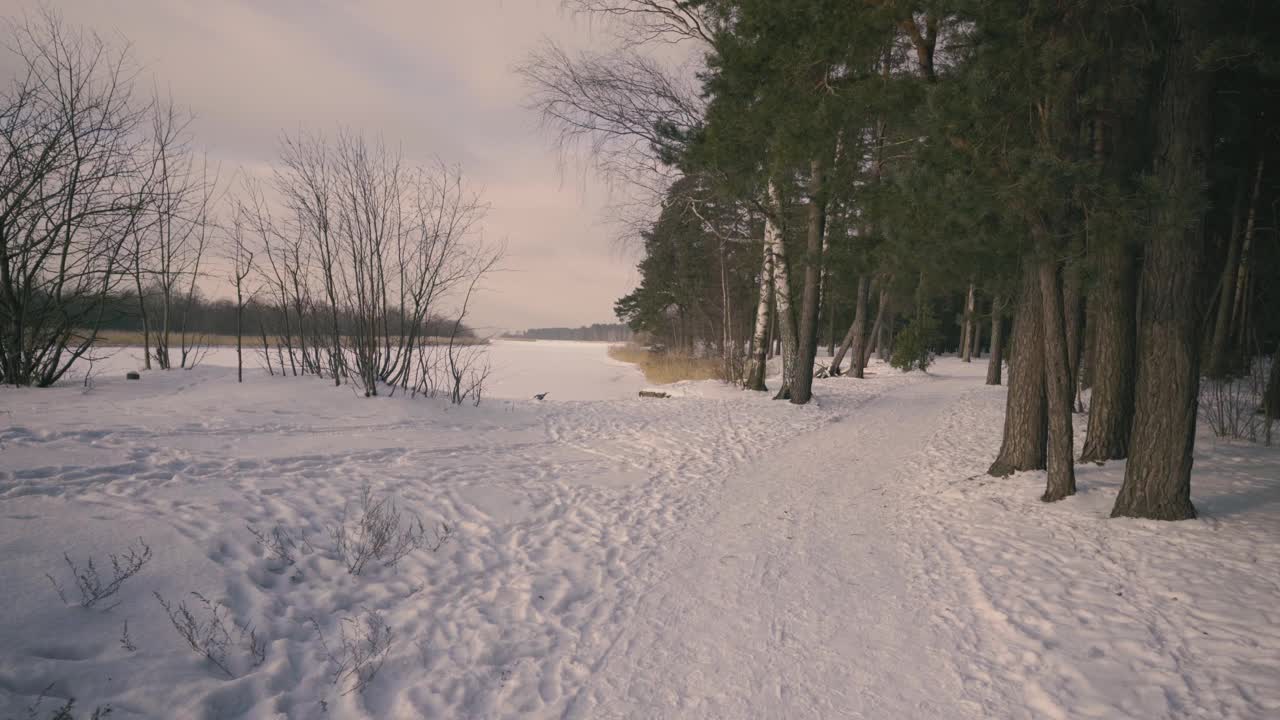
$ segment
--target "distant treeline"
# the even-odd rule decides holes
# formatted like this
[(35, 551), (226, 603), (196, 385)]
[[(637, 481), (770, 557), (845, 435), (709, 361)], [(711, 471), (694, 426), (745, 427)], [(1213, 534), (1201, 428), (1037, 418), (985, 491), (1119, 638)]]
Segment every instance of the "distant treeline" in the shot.
[(625, 342), (632, 339), (634, 333), (624, 324), (619, 323), (607, 324), (599, 323), (575, 328), (562, 327), (542, 328), (531, 328), (522, 333), (509, 333), (506, 337), (534, 340), (561, 340), (584, 341), (613, 342)]
[[(207, 299), (198, 293), (188, 301), (185, 297), (175, 299), (171, 308), (170, 331), (198, 335), (236, 335), (236, 306), (232, 299)], [(100, 330), (106, 330), (143, 332), (142, 314), (136, 292), (112, 293), (105, 299)], [(262, 328), (267, 328), (267, 333), (274, 337), (279, 323), (280, 310), (273, 305), (254, 301), (244, 307), (244, 334), (251, 338), (259, 336)], [(453, 334), (454, 320), (431, 316), (423, 322), (422, 335), (426, 337), (447, 337)], [(148, 293), (148, 312), (152, 333), (159, 332), (163, 307), (158, 292)], [(355, 319), (346, 313), (338, 312), (338, 323), (340, 334), (351, 335), (357, 331)], [(387, 332), (397, 335), (406, 323), (403, 312), (393, 310), (389, 314)], [(476, 333), (464, 324), (458, 328), (457, 336), (472, 338)]]

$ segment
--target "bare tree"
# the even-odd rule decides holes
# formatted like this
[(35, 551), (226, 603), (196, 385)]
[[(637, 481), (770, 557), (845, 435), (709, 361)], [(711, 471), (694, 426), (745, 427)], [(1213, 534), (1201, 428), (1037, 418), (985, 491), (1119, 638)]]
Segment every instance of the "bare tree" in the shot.
[(0, 99), (0, 141), (5, 153), (0, 169), (0, 383), (50, 386), (91, 349), (105, 316), (105, 300), (124, 280), (125, 243), (139, 228), (141, 211), (152, 191), (146, 172), (139, 131), (150, 109), (132, 96), (133, 75), (127, 50), (115, 49), (97, 35), (67, 26), (55, 11), (47, 9), (9, 24), (10, 46), (18, 62), (18, 72)]
[[(328, 374), (337, 385), (348, 379), (367, 397), (419, 385), (413, 375), (432, 365), (421, 357), (431, 341), (425, 329), (440, 318), (440, 302), (470, 287), (491, 269), (502, 252), (479, 241), (476, 232), (488, 209), (476, 192), (468, 188), (458, 167), (438, 161), (424, 167), (407, 163), (400, 150), (342, 129), (334, 142), (311, 132), (286, 136), (272, 186), (287, 213), (285, 222), (276, 222), (261, 187), (246, 181), (241, 205), (260, 246), (259, 271), (282, 320), (277, 349), (281, 370)], [(314, 297), (311, 287), (321, 288), (322, 296)]]
[(229, 242), (230, 246), (227, 258), (231, 265), (230, 279), (235, 289), (236, 327), (237, 381), (243, 383), (243, 340), (244, 330), (243, 326), (244, 310), (247, 303), (252, 301), (256, 293), (256, 289), (249, 289), (246, 295), (246, 281), (254, 271), (254, 253), (247, 242), (245, 229), (246, 220), (243, 208), (237, 207), (233, 217)]

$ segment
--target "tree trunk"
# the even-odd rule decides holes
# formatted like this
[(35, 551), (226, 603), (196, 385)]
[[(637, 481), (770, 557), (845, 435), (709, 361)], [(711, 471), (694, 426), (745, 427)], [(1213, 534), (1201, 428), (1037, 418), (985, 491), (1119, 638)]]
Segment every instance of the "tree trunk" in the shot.
[(986, 380), (986, 385), (1002, 385), (1002, 376), (1003, 350), (1002, 344), (1003, 334), (1003, 300), (997, 295), (992, 301), (991, 347), (989, 355), (989, 362)]
[(851, 351), (852, 355), (850, 373), (854, 378), (863, 379), (866, 361), (867, 330), (868, 301), (870, 285), (865, 276), (860, 278), (854, 324), (854, 337)]
[[(144, 352), (144, 369), (152, 370), (149, 315), (146, 305), (146, 296), (141, 279), (142, 275), (140, 260), (135, 258), (134, 277), (138, 295), (140, 318), (142, 323)], [(141, 254), (141, 249), (134, 249), (137, 255)]]
[(972, 323), (972, 330), (971, 334), (972, 338), (970, 350), (970, 357), (980, 359), (982, 354), (981, 350), (982, 330), (982, 323), (981, 323), (975, 307), (975, 314)]
[[(1230, 370), (1228, 343), (1234, 305), (1239, 268), (1241, 244), (1240, 223), (1245, 186), (1242, 179), (1238, 188), (1236, 205), (1228, 243), (1227, 259), (1221, 277), (1215, 321), (1208, 356), (1208, 366), (1207, 373), (1210, 377), (1221, 378), (1229, 374)], [(1257, 178), (1260, 179), (1261, 161), (1259, 161)]]
[[(834, 290), (829, 287), (827, 291), (827, 303), (828, 325), (827, 331), (828, 351), (828, 356), (834, 356), (835, 352), (835, 334), (836, 330), (835, 313)], [(826, 254), (824, 249), (824, 255)]]
[[(859, 372), (865, 374), (865, 369), (868, 364), (874, 347), (879, 345), (884, 335), (883, 329), (889, 301), (889, 291), (887, 287), (881, 287), (876, 316), (869, 337), (871, 341), (867, 345), (860, 358), (855, 356), (855, 361), (859, 362)], [(857, 377), (864, 377), (860, 373)], [(888, 281), (884, 280), (886, 286)]]
[(1227, 372), (1232, 373), (1247, 369), (1248, 363), (1247, 341), (1250, 285), (1252, 274), (1251, 257), (1256, 217), (1256, 208), (1251, 207), (1243, 236), (1235, 284), (1235, 293), (1229, 333), (1226, 344), (1227, 348)]
[(893, 329), (896, 321), (896, 311), (891, 314), (886, 314), (884, 323), (880, 326), (880, 332), (877, 350), (878, 357), (884, 362), (888, 362), (892, 354), (893, 336)]
[(239, 287), (237, 287), (236, 329), (237, 378), (238, 383), (243, 383), (243, 363), (242, 359), (243, 341), (243, 305), (242, 296)]
[(1198, 207), (1207, 178), (1206, 157), (1210, 148), (1209, 116), (1212, 86), (1210, 73), (1197, 61), (1204, 43), (1205, 24), (1199, 15), (1206, 9), (1206, 2), (1169, 4), (1164, 8), (1172, 17), (1170, 50), (1159, 80), (1154, 137), (1154, 178), (1161, 203), (1157, 206), (1145, 248), (1141, 280), (1135, 414), (1124, 481), (1111, 515), (1176, 521), (1196, 517), (1190, 494), (1198, 398), (1201, 326), (1199, 269), (1203, 258), (1203, 217), (1187, 220), (1186, 207)]
[(1086, 437), (1080, 458), (1082, 462), (1100, 462), (1126, 458), (1134, 408), (1134, 360), (1136, 337), (1136, 263), (1131, 249), (1115, 243), (1100, 253), (1097, 284), (1091, 296), (1090, 311), (1094, 327), (1091, 333), (1093, 349), (1090, 362), (1093, 385)]
[(809, 194), (806, 253), (802, 302), (799, 323), (799, 346), (797, 355), (799, 364), (794, 374), (790, 397), (792, 404), (806, 404), (812, 397), (813, 368), (817, 349), (818, 316), (822, 262), (822, 248), (825, 235), (826, 212), (822, 198), (824, 194), (822, 161), (814, 158), (811, 162)]
[(1073, 386), (1068, 350), (1069, 343), (1063, 305), (1063, 284), (1057, 262), (1050, 257), (1040, 259), (1038, 272), (1042, 297), (1045, 385), (1048, 414), (1047, 465), (1047, 484), (1041, 501), (1054, 502), (1075, 494), (1072, 412)]
[[(836, 376), (841, 374), (840, 367), (846, 354), (853, 348), (853, 353), (850, 370), (851, 374), (855, 373), (862, 350), (864, 339), (869, 288), (869, 279), (865, 274), (859, 276), (855, 301), (855, 315), (854, 320), (837, 350), (833, 353), (831, 365), (831, 375)], [(862, 377), (856, 373), (854, 377)]]
[(1064, 309), (1065, 337), (1068, 362), (1067, 368), (1070, 394), (1074, 410), (1083, 413), (1083, 407), (1077, 404), (1083, 330), (1082, 304), (1083, 300), (1083, 279), (1080, 267), (1076, 261), (1070, 259), (1062, 269), (1062, 300)]
[(1023, 264), (1019, 302), (1015, 312), (1010, 353), (1010, 378), (1002, 443), (998, 456), (989, 469), (988, 474), (999, 477), (1007, 476), (1017, 471), (1045, 469), (1047, 425), (1043, 329), (1044, 317), (1036, 265), (1027, 259)]
[(1082, 391), (1093, 387), (1096, 368), (1096, 347), (1098, 331), (1097, 331), (1100, 297), (1095, 289), (1086, 305), (1084, 335), (1084, 347), (1081, 362), (1080, 378), (1079, 383)]
[[(271, 364), (270, 353), (270, 347), (265, 326), (262, 320), (262, 314), (259, 312), (259, 326), (263, 348), (263, 356), (265, 360), (269, 374), (274, 376), (274, 372)], [(282, 366), (282, 375), (284, 374)]]
[[(790, 399), (797, 378), (800, 359), (799, 341), (790, 285), (789, 264), (784, 241), (775, 220), (770, 216), (765, 219), (765, 239), (773, 257), (774, 296), (776, 304), (777, 321), (782, 348), (783, 371), (781, 385), (775, 399)], [(771, 181), (769, 187), (772, 212), (781, 212), (775, 185)]]
[(1268, 382), (1264, 393), (1263, 406), (1266, 429), (1267, 444), (1270, 445), (1270, 430), (1272, 422), (1280, 415), (1280, 349), (1272, 356)]
[(767, 391), (765, 380), (770, 339), (769, 333), (773, 263), (772, 251), (768, 242), (763, 242), (759, 297), (754, 330), (751, 346), (753, 354), (743, 384), (746, 389), (757, 391)]
[(960, 359), (964, 362), (971, 362), (971, 347), (974, 323), (975, 288), (972, 281), (968, 287), (964, 309), (962, 334), (960, 346)]
[[(770, 277), (769, 281), (770, 285), (769, 292), (769, 328), (767, 336), (767, 359), (772, 359), (775, 355), (775, 344), (777, 336), (777, 319), (773, 287), (774, 280)], [(766, 251), (768, 251), (768, 246), (766, 243)], [(772, 256), (770, 253), (770, 259), (772, 262)]]

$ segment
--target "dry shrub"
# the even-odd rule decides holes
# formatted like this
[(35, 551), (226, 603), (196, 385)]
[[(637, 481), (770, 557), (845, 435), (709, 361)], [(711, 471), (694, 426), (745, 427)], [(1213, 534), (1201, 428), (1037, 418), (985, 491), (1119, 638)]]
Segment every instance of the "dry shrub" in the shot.
[(326, 640), (318, 620), (314, 616), (309, 619), (332, 666), (332, 681), (335, 685), (349, 681), (349, 686), (343, 694), (360, 693), (373, 681), (392, 648), (394, 637), (392, 628), (377, 611), (366, 608), (362, 617), (345, 617), (339, 623), (339, 643), (332, 648)]
[(368, 483), (361, 485), (358, 511), (353, 513), (349, 503), (345, 505), (337, 523), (331, 524), (328, 529), (336, 553), (352, 575), (360, 575), (371, 560), (377, 560), (387, 567), (393, 567), (410, 553), (423, 548), (436, 552), (451, 536), (450, 528), (443, 524), (433, 531), (433, 537), (428, 538), (426, 528), (419, 517), (402, 513), (392, 497), (376, 497)]
[[(105, 347), (141, 347), (145, 341), (143, 331), (113, 330), (98, 330), (95, 345)], [(207, 347), (235, 347), (237, 338), (233, 335), (194, 333), (199, 335), (201, 343)], [(486, 338), (462, 337), (453, 339), (454, 345), (473, 346), (490, 344)], [(449, 344), (450, 338), (433, 336), (421, 339), (422, 344), (434, 346), (441, 346)], [(282, 338), (271, 336), (269, 339), (272, 349), (279, 347), (288, 352), (288, 344), (282, 342)], [(244, 339), (246, 349), (253, 341), (252, 334), (247, 329)], [(158, 333), (153, 330), (149, 343), (154, 346)], [(293, 336), (292, 347), (299, 347), (300, 339)], [(393, 337), (390, 342), (395, 343), (397, 339)], [(381, 343), (386, 338), (378, 338)]]
[[(203, 656), (230, 678), (236, 678), (231, 666), (232, 662), (231, 650), (237, 646), (243, 650), (253, 668), (259, 667), (265, 660), (267, 641), (258, 635), (255, 628), (246, 622), (243, 626), (231, 619), (229, 607), (221, 601), (213, 602), (197, 592), (190, 593), (198, 602), (194, 613), (183, 601), (173, 606), (158, 591), (153, 593), (167, 614), (176, 631), (196, 654)], [(204, 620), (197, 616), (203, 608)]]
[(1217, 437), (1257, 442), (1264, 429), (1265, 418), (1262, 412), (1262, 401), (1267, 378), (1264, 363), (1255, 361), (1248, 373), (1242, 376), (1218, 379), (1206, 378), (1202, 381), (1198, 409), (1199, 416)]
[(724, 361), (720, 358), (699, 358), (667, 352), (656, 352), (634, 344), (609, 346), (608, 355), (616, 360), (637, 365), (644, 374), (647, 381), (656, 384), (667, 384), (685, 380), (724, 380)]
[[(86, 563), (83, 567), (72, 560), (68, 553), (64, 553), (64, 559), (79, 591), (81, 608), (91, 608), (100, 601), (115, 595), (125, 583), (139, 572), (152, 557), (151, 548), (139, 537), (137, 547), (130, 546), (124, 555), (108, 554), (112, 568), (110, 579), (100, 574), (91, 556)], [(51, 574), (46, 574), (46, 578), (50, 581), (62, 601), (67, 604), (67, 597), (62, 587)], [(112, 605), (108, 609), (114, 608), (117, 603)]]

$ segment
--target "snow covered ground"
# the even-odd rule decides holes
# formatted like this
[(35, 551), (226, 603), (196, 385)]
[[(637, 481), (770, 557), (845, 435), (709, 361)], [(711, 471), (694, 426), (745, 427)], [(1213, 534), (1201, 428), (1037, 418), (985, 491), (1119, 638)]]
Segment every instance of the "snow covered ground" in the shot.
[[(1279, 717), (1280, 708), (1280, 451), (1200, 440), (1193, 495), (1202, 519), (1175, 524), (1106, 519), (1123, 466), (1079, 467), (1080, 495), (1052, 506), (1039, 503), (1041, 473), (996, 480), (982, 475), (998, 444), (1004, 390), (981, 385), (985, 364), (941, 360), (930, 375), (901, 374), (876, 364), (868, 380), (820, 380), (816, 405), (796, 407), (712, 383), (680, 383), (669, 400), (640, 400), (643, 377), (593, 344), (504, 342), (494, 345), (489, 399), (477, 408), (399, 397), (368, 400), (313, 379), (271, 378), (254, 371), (238, 386), (225, 350), (194, 371), (153, 372), (127, 383), (122, 371), (137, 364), (128, 349), (99, 364), (94, 385), (0, 392), (0, 718), (46, 717), (73, 695), (80, 715), (109, 704), (113, 717), (804, 718)], [(364, 485), (450, 535), (437, 551), (421, 548), (390, 567), (374, 561), (358, 576), (349, 574), (328, 533)], [(85, 610), (63, 557), (102, 564), (142, 537), (153, 558), (109, 600)], [(154, 593), (207, 618), (192, 591), (220, 604), (230, 636), (223, 671), (183, 643)], [(349, 691), (360, 673), (344, 673), (342, 639), (366, 635), (370, 617), (390, 631), (390, 646), (364, 692)], [(268, 533), (278, 527), (296, 541), (292, 566), (266, 552), (249, 528)], [(237, 625), (266, 643), (258, 664)], [(46, 574), (64, 587), (64, 604)]]

